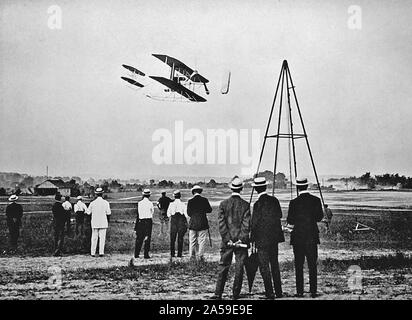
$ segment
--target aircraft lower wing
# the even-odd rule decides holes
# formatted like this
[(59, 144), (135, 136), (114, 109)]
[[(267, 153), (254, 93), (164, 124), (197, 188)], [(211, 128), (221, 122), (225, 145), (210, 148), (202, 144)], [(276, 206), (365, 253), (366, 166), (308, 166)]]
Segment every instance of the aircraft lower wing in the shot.
[(153, 79), (172, 90), (193, 102), (203, 102), (208, 101), (182, 85), (171, 80), (167, 79), (163, 77), (153, 76), (149, 77)]
[(127, 82), (141, 88), (142, 87), (143, 87), (145, 86), (136, 81), (132, 79), (126, 77), (122, 77), (120, 78)]

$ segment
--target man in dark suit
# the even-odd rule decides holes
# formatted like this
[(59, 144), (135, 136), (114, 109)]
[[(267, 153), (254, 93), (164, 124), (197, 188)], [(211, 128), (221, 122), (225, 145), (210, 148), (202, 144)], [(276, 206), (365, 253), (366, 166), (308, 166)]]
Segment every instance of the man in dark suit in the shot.
[(234, 253), (236, 259), (235, 268), (235, 274), (233, 288), (233, 299), (238, 299), (240, 294), (243, 280), (244, 263), (247, 257), (247, 249), (249, 245), (250, 215), (250, 208), (249, 203), (240, 197), (240, 193), (243, 188), (243, 182), (237, 177), (231, 182), (230, 187), (232, 191), (232, 196), (221, 202), (218, 211), (219, 232), (222, 238), (221, 249), (221, 257), (219, 265), (219, 271), (215, 294), (212, 299), (221, 299), (227, 277)]
[(319, 232), (317, 222), (321, 221), (323, 217), (322, 205), (320, 199), (308, 192), (308, 179), (297, 179), (296, 184), (299, 195), (290, 202), (287, 220), (287, 223), (293, 227), (291, 234), (291, 244), (293, 247), (295, 262), (296, 285), (297, 297), (303, 297), (304, 288), (303, 275), (303, 267), (306, 256), (309, 272), (309, 280), (311, 297), (315, 298), (317, 295), (317, 264), (319, 237)]
[(326, 232), (328, 233), (332, 232), (330, 230), (331, 221), (333, 216), (333, 214), (331, 210), (328, 206), (328, 204), (324, 204), (324, 219), (323, 217), (322, 222), (324, 222), (326, 227)]
[(195, 259), (197, 255), (199, 259), (203, 260), (204, 251), (208, 233), (209, 226), (207, 217), (207, 213), (211, 213), (212, 209), (208, 200), (200, 195), (203, 189), (200, 186), (196, 185), (192, 189), (193, 198), (188, 201), (187, 213), (190, 218), (189, 227), (189, 250), (190, 258)]
[(23, 209), (21, 205), (17, 203), (18, 197), (17, 195), (13, 195), (8, 198), (10, 204), (6, 208), (6, 213), (7, 223), (9, 231), (10, 247), (9, 253), (15, 253), (17, 250), (19, 233), (21, 225), (21, 221), (23, 214)]
[(258, 193), (258, 198), (253, 207), (253, 212), (251, 226), (251, 237), (258, 251), (259, 263), (259, 268), (264, 282), (266, 299), (274, 299), (273, 285), (274, 286), (276, 297), (280, 298), (283, 296), (281, 284), (281, 279), (278, 260), (278, 243), (285, 241), (281, 225), (281, 220), (282, 214), (279, 202), (276, 197), (270, 196), (266, 193), (267, 183), (265, 177), (256, 177), (252, 185)]
[(65, 210), (62, 205), (62, 196), (58, 193), (55, 197), (55, 202), (52, 207), (53, 218), (54, 224), (54, 256), (58, 256), (63, 253), (64, 235), (64, 231), (67, 220), (67, 215)]
[(170, 204), (173, 200), (166, 196), (166, 191), (161, 192), (161, 196), (158, 201), (157, 206), (159, 210), (160, 217), (159, 217), (161, 225), (159, 236), (163, 236), (165, 232), (164, 231), (164, 230), (168, 230), (169, 216), (168, 218), (167, 211)]

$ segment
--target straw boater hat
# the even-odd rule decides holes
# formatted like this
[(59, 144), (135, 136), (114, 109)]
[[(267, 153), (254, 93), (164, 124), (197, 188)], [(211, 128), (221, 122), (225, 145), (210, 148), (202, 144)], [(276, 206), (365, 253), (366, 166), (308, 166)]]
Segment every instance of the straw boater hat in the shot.
[(103, 189), (100, 187), (99, 187), (95, 189), (95, 193), (98, 194), (102, 194), (103, 193)]
[(150, 195), (151, 193), (152, 192), (148, 189), (144, 189), (142, 193), (144, 195)]
[(296, 180), (295, 185), (298, 186), (304, 186), (309, 185), (309, 183), (307, 179), (308, 178), (296, 178)]
[(254, 177), (254, 182), (252, 183), (252, 187), (266, 186), (269, 185), (269, 182), (267, 182), (265, 177), (256, 177), (255, 179)]
[(8, 200), (8, 201), (13, 202), (18, 200), (18, 196), (16, 195), (11, 195)]
[(78, 197), (77, 195), (77, 200), (82, 200), (82, 196), (80, 194)]
[(203, 189), (203, 188), (198, 185), (196, 185), (192, 187), (191, 190), (192, 192), (196, 190), (200, 191), (201, 193)]
[(232, 181), (229, 185), (230, 189), (235, 190), (241, 189), (244, 185), (243, 181), (239, 178), (237, 177), (232, 180)]
[(173, 193), (174, 196), (182, 194), (180, 192), (180, 191), (181, 190), (175, 190)]

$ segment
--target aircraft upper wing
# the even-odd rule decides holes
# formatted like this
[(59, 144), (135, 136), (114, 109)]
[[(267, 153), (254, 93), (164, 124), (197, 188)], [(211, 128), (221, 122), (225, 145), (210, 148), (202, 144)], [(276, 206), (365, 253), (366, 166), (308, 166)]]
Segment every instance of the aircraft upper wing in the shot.
[(152, 76), (149, 77), (155, 80), (174, 91), (183, 96), (191, 101), (196, 102), (203, 102), (208, 101), (182, 85), (164, 77)]
[(146, 75), (141, 71), (131, 66), (123, 64), (122, 66), (128, 70), (139, 75), (144, 76)]
[(155, 57), (172, 67), (174, 66), (175, 70), (177, 71), (188, 78), (194, 82), (207, 83), (210, 81), (208, 80), (183, 63), (177, 59), (166, 55), (156, 54), (151, 54)]

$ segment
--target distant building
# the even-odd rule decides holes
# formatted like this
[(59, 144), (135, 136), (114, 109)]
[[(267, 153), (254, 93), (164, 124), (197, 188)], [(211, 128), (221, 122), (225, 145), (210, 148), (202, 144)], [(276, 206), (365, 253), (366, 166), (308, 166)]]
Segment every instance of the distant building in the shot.
[(47, 195), (54, 195), (58, 192), (63, 196), (70, 196), (71, 194), (71, 190), (72, 186), (69, 184), (60, 179), (48, 179), (34, 188), (35, 193), (38, 195), (46, 196)]

